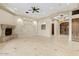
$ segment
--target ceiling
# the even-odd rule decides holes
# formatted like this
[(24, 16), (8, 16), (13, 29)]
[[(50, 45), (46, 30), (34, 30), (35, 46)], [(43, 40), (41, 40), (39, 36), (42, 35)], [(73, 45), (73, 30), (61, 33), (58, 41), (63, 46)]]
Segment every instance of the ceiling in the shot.
[[(56, 13), (67, 11), (71, 10), (76, 9), (78, 8), (78, 4), (76, 3), (9, 3), (5, 4), (2, 4), (5, 8), (7, 10), (10, 12), (14, 13), (13, 14), (22, 16), (36, 19), (41, 18), (47, 17)], [(40, 9), (38, 14), (37, 12), (33, 13), (30, 11), (29, 13), (25, 13), (26, 11), (31, 10), (31, 7), (34, 7), (35, 5), (35, 7)]]

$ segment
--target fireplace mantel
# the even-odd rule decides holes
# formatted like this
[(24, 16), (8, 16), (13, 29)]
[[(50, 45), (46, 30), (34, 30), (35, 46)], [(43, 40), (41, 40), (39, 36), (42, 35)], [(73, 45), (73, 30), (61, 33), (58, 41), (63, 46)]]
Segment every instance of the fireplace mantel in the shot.
[[(0, 24), (0, 31), (1, 31), (0, 35), (1, 33), (0, 38), (0, 42), (1, 42), (5, 41), (10, 40), (16, 37), (15, 28), (17, 26), (3, 24)], [(6, 28), (12, 28), (12, 34), (7, 36), (6, 37), (5, 32)]]

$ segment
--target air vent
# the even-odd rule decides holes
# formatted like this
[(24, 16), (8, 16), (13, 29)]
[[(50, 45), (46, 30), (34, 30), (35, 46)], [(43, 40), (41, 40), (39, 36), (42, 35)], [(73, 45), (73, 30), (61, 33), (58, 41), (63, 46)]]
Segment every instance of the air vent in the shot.
[(79, 14), (79, 10), (74, 10), (73, 12), (72, 10), (72, 15), (74, 15)]

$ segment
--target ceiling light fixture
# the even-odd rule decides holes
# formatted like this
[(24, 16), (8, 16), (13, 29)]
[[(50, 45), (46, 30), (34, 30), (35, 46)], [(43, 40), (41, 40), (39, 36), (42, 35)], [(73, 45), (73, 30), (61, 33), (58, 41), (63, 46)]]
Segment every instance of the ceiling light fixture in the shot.
[(20, 18), (18, 18), (17, 22), (22, 24), (23, 22), (24, 21)]
[(59, 15), (53, 18), (55, 19), (60, 23), (67, 21), (71, 18), (69, 15), (66, 15), (62, 14), (64, 15)]
[(37, 21), (33, 21), (33, 24), (36, 25), (37, 25)]
[(42, 24), (46, 24), (44, 21)]
[(31, 12), (33, 13), (37, 12), (38, 14), (40, 9), (35, 7), (36, 6), (30, 8), (32, 9), (27, 11), (24, 13), (28, 13), (27, 14)]

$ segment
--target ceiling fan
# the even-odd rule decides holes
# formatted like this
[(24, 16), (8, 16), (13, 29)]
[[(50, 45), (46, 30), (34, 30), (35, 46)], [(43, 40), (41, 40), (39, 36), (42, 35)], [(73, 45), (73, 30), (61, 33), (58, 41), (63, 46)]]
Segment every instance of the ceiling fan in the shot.
[(33, 13), (37, 12), (38, 14), (40, 9), (35, 7), (36, 6), (30, 8), (32, 8), (32, 10), (31, 10), (26, 11), (27, 15), (30, 11), (32, 11), (32, 13)]
[(37, 12), (39, 13), (39, 8), (36, 8), (35, 6), (33, 7), (32, 8), (32, 13)]

